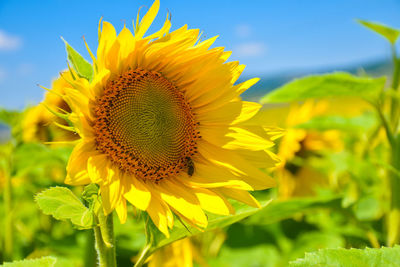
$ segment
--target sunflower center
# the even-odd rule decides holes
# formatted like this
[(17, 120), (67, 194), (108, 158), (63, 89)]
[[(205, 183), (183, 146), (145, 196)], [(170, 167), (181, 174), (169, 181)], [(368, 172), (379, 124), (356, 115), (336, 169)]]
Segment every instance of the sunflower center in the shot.
[(97, 105), (95, 110), (96, 116), (94, 126), (96, 133), (97, 149), (109, 155), (112, 161), (117, 164), (124, 171), (130, 172), (139, 178), (158, 181), (168, 177), (188, 168), (188, 161), (196, 152), (196, 140), (201, 137), (196, 129), (197, 124), (194, 118), (190, 105), (185, 99), (183, 93), (177, 89), (174, 85), (157, 72), (137, 69), (127, 72), (107, 84), (104, 91), (104, 95), (97, 99)]

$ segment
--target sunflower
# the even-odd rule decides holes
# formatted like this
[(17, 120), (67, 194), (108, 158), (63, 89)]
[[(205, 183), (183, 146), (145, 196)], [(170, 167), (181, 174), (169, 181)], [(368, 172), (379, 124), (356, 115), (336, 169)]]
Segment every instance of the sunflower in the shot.
[(327, 186), (327, 179), (320, 173), (308, 165), (305, 160), (309, 157), (326, 150), (335, 151), (340, 151), (343, 147), (343, 143), (339, 131), (335, 130), (328, 130), (322, 132), (299, 128), (297, 126), (315, 117), (332, 112), (332, 106), (337, 101), (316, 101), (310, 100), (300, 104), (295, 103), (291, 105), (287, 111), (285, 106), (285, 110), (281, 109), (281, 113), (287, 114), (287, 118), (285, 124), (286, 132), (280, 142), (278, 150), (278, 155), (282, 160), (280, 166), (277, 170), (277, 174), (279, 182), (279, 196), (284, 199), (296, 196), (310, 196), (315, 194), (315, 188)]
[(23, 140), (26, 142), (56, 142), (61, 140), (68, 141), (76, 140), (79, 136), (64, 128), (68, 126), (66, 121), (60, 118), (53, 112), (57, 112), (67, 114), (71, 112), (71, 109), (63, 98), (65, 87), (69, 86), (65, 78), (70, 79), (72, 74), (68, 71), (66, 71), (61, 74), (66, 77), (64, 78), (60, 76), (52, 82), (52, 88), (46, 93), (41, 105), (40, 104), (27, 110), (22, 123), (23, 131)]
[(185, 238), (174, 242), (158, 250), (153, 254), (149, 260), (148, 265), (150, 267), (156, 267), (160, 266), (167, 267), (193, 267), (193, 259), (202, 264), (199, 266), (206, 266), (204, 260), (197, 249), (189, 238)]
[(141, 21), (134, 26), (134, 34), (125, 26), (118, 35), (111, 23), (99, 21), (99, 41), (96, 58), (88, 49), (93, 61), (94, 76), (90, 81), (76, 75), (67, 82), (73, 86), (65, 89), (65, 99), (73, 111), (69, 117), (81, 139), (70, 156), (65, 183), (73, 185), (98, 184), (105, 214), (109, 214), (115, 209), (121, 222), (125, 222), (127, 215), (126, 200), (140, 210), (146, 211), (160, 231), (168, 236), (176, 215), (195, 227), (204, 228), (208, 225), (204, 211), (225, 215), (234, 214), (233, 208), (226, 198), (234, 199), (255, 207), (261, 207), (248, 191), (266, 189), (274, 186), (275, 182), (268, 174), (259, 168), (272, 168), (277, 164), (276, 156), (268, 151), (274, 144), (271, 138), (276, 134), (257, 122), (250, 120), (258, 111), (262, 105), (241, 100), (239, 95), (259, 80), (253, 79), (234, 85), (245, 67), (237, 62), (225, 63), (231, 53), (219, 47), (210, 49), (216, 38), (200, 41), (199, 29), (190, 30), (185, 26), (170, 33), (171, 24), (168, 16), (161, 30), (145, 37), (145, 33), (152, 23), (159, 9), (159, 1), (156, 0)]

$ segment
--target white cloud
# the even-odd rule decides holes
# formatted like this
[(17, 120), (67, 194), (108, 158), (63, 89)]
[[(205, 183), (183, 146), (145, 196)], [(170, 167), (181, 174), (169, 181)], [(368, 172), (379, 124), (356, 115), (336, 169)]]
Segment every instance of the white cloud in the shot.
[(4, 31), (0, 29), (0, 50), (15, 50), (21, 47), (22, 43), (21, 37), (10, 35)]
[(242, 38), (246, 38), (252, 35), (252, 29), (250, 25), (246, 24), (240, 24), (235, 27), (235, 32), (236, 36)]
[(239, 57), (253, 57), (260, 56), (264, 55), (267, 49), (266, 45), (262, 42), (249, 42), (240, 44), (234, 46), (233, 50), (234, 54), (235, 55)]

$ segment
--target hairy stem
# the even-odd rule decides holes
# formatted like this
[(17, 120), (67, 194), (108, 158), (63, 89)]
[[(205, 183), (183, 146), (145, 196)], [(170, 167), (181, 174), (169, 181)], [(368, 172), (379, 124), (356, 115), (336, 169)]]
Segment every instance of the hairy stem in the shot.
[(95, 267), (97, 266), (96, 259), (96, 252), (94, 242), (95, 242), (94, 237), (92, 231), (87, 230), (85, 234), (86, 241), (85, 242), (84, 264), (85, 267)]
[(96, 217), (98, 225), (94, 229), (96, 245), (95, 246), (98, 255), (99, 267), (117, 267), (116, 261), (115, 244), (113, 228), (113, 220), (112, 213), (106, 216), (104, 215), (103, 210), (100, 210)]

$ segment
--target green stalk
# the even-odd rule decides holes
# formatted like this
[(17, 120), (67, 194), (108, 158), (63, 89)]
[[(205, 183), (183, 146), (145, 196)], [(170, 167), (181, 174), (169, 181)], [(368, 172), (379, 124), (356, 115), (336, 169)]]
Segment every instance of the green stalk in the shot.
[(89, 231), (85, 231), (85, 239), (86, 237), (85, 243), (84, 262), (84, 266), (87, 267), (95, 267), (97, 266), (96, 259), (96, 252), (94, 242), (95, 242), (93, 232), (88, 230)]
[(397, 172), (391, 172), (389, 178), (390, 178), (391, 196), (391, 210), (389, 216), (389, 226), (388, 241), (388, 245), (391, 246), (399, 243), (400, 239), (400, 177), (398, 173), (400, 169), (400, 135), (398, 135), (395, 141), (395, 146), (392, 146), (392, 150), (391, 163), (394, 168)]
[(8, 169), (5, 169), (4, 172), (5, 179), (4, 198), (5, 221), (4, 238), (4, 260), (7, 261), (12, 261), (13, 255), (13, 226), (12, 203), (12, 192), (11, 177), (9, 172)]
[(99, 264), (100, 267), (115, 267), (117, 266), (116, 262), (115, 243), (113, 228), (113, 220), (112, 213), (106, 216), (104, 214), (102, 208), (98, 213), (96, 217), (98, 225), (94, 229), (95, 239), (96, 243), (95, 247), (97, 252)]
[(400, 77), (399, 77), (400, 72), (399, 59), (397, 58), (397, 54), (395, 45), (392, 45), (392, 58), (394, 67), (393, 72), (392, 88), (395, 90), (397, 90), (399, 86)]
[[(399, 89), (400, 75), (400, 61), (397, 57), (397, 53), (395, 45), (392, 45), (392, 51), (393, 71), (392, 84), (391, 86), (392, 90), (396, 91)], [(397, 97), (393, 97), (391, 101), (391, 124), (393, 131), (397, 132), (397, 128), (399, 123), (400, 115), (399, 104), (399, 100)]]
[[(397, 131), (400, 116), (399, 101), (398, 97), (393, 97), (391, 103), (391, 108), (390, 112), (391, 118), (390, 125), (392, 126), (390, 130), (385, 127), (391, 148), (391, 154), (390, 163), (397, 172), (390, 172), (389, 175), (391, 198), (391, 209), (389, 214), (388, 245), (391, 246), (399, 243), (400, 239), (400, 179), (398, 172), (400, 169), (400, 136)], [(397, 57), (396, 47), (392, 44), (392, 53), (394, 69), (393, 71), (392, 86), (392, 90), (397, 91), (399, 86), (400, 72), (399, 60)], [(381, 108), (380, 111), (382, 113)]]

